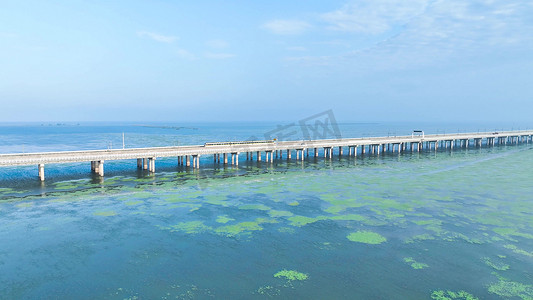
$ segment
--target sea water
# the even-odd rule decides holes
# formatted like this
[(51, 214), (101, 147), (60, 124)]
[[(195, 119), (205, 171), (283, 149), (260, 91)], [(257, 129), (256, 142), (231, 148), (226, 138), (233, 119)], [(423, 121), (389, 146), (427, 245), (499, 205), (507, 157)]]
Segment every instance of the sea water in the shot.
[[(46, 181), (42, 184), (36, 180), (37, 166), (0, 168), (0, 299), (533, 299), (533, 150), (530, 144), (523, 145), (416, 152), (390, 153), (352, 157), (334, 155), (331, 159), (309, 156), (303, 161), (277, 159), (272, 163), (242, 160), (237, 168), (213, 163), (212, 157), (203, 157), (200, 170), (178, 167), (176, 158), (158, 159), (155, 174), (136, 170), (136, 161), (106, 162), (106, 176), (102, 178), (90, 174), (89, 163), (46, 165)], [(126, 147), (201, 144), (205, 142), (262, 138), (278, 124), (8, 124), (0, 127), (1, 153), (118, 148), (122, 148), (122, 132)], [(343, 137), (406, 135), (414, 129), (423, 129), (430, 133), (502, 130), (497, 125), (475, 124), (423, 124), (352, 123), (338, 125)]]

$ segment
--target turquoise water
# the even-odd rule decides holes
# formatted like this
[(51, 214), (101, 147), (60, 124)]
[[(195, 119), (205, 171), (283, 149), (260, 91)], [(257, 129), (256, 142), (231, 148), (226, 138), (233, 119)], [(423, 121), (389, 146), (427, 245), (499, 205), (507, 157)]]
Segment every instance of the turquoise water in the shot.
[[(128, 169), (136, 162), (118, 162), (103, 180), (89, 175), (84, 165), (73, 164), (64, 171), (57, 168), (42, 186), (30, 179), (33, 169), (1, 169), (0, 208), (0, 296), (4, 299), (357, 299), (533, 299), (533, 148), (529, 145), (395, 155), (357, 157), (309, 158), (303, 162), (277, 160), (274, 164), (242, 161), (238, 168), (204, 165), (200, 171), (178, 169), (170, 159), (153, 175)], [(22, 175), (22, 179), (13, 179), (13, 174)]]

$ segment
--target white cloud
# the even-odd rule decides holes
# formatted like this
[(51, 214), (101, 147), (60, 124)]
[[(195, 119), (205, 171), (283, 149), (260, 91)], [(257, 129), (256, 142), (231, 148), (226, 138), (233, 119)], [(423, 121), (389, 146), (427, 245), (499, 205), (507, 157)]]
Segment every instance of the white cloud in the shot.
[(196, 59), (196, 56), (188, 51), (184, 49), (180, 48), (179, 47), (176, 51), (177, 56), (181, 58), (186, 59), (192, 60)]
[(206, 43), (207, 46), (211, 48), (218, 49), (223, 49), (229, 47), (229, 43), (224, 40), (219, 39), (215, 39), (207, 42)]
[[(466, 2), (462, 0), (435, 0), (425, 8), (422, 1), (414, 1), (419, 4), (418, 9), (404, 7), (393, 12), (384, 13), (382, 5), (385, 1), (379, 0), (376, 4), (377, 17), (373, 19), (362, 16), (355, 18), (354, 5), (349, 5), (329, 16), (339, 17), (330, 19), (333, 30), (343, 30), (341, 34), (353, 36), (357, 33), (381, 33), (383, 38), (356, 50), (336, 55), (291, 57), (288, 61), (310, 66), (331, 66), (351, 68), (367, 72), (374, 70), (407, 69), (428, 66), (468, 63), (474, 60), (491, 60), (496, 61), (504, 58), (511, 59), (514, 53), (526, 53), (533, 48), (533, 19), (533, 6), (518, 0), (474, 0)], [(389, 29), (402, 23), (401, 28)], [(352, 18), (340, 18), (348, 15)], [(367, 11), (371, 10), (369, 5)]]
[(262, 25), (262, 28), (267, 30), (274, 34), (287, 35), (295, 35), (300, 34), (304, 32), (312, 26), (306, 22), (297, 20), (272, 20)]
[(211, 59), (227, 59), (232, 58), (236, 56), (235, 54), (227, 53), (215, 53), (207, 52), (206, 54), (205, 52), (205, 57)]
[(406, 23), (414, 17), (424, 12), (429, 3), (429, 0), (363, 0), (365, 1), (352, 2), (335, 11), (326, 13), (320, 17), (329, 24), (328, 28), (333, 30), (375, 34), (383, 33), (396, 25), (401, 25)]
[(167, 43), (172, 43), (178, 39), (176, 36), (172, 36), (164, 35), (157, 33), (145, 31), (140, 31), (136, 34), (140, 37), (144, 38), (148, 38), (158, 42)]

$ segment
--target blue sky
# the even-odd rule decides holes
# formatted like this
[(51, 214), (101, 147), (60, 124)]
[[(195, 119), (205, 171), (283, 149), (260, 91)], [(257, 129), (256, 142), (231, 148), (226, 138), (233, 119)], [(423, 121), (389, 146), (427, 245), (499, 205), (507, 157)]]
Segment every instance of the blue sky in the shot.
[(350, 121), (455, 121), (475, 120), (529, 121), (533, 105), (533, 2), (508, 0), (448, 1), (433, 0), (297, 1), (79, 1), (47, 1), (3, 0), (0, 11), (0, 102), (2, 106), (2, 121), (204, 121), (293, 120), (332, 108), (338, 119)]

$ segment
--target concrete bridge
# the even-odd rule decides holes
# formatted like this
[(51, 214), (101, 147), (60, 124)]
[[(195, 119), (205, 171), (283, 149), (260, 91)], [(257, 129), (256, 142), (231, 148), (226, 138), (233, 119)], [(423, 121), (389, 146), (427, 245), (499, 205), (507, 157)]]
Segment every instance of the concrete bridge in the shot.
[(208, 143), (201, 145), (103, 150), (69, 151), (55, 152), (0, 154), (0, 166), (37, 165), (39, 180), (44, 181), (44, 168), (46, 164), (52, 164), (82, 162), (91, 162), (91, 172), (104, 176), (104, 161), (115, 160), (137, 160), (137, 168), (155, 172), (155, 164), (156, 158), (169, 157), (177, 157), (177, 164), (195, 168), (200, 168), (200, 156), (212, 155), (215, 163), (238, 165), (239, 159), (243, 159), (245, 154), (247, 160), (253, 160), (271, 162), (277, 159), (291, 159), (294, 153), (297, 160), (302, 160), (312, 152), (312, 156), (319, 157), (321, 149), (324, 157), (331, 158), (336, 147), (340, 156), (344, 155), (343, 151), (346, 147), (349, 156), (366, 155), (377, 155), (388, 152), (418, 151), (431, 150), (475, 147), (492, 147), (496, 145), (507, 145), (532, 142), (533, 130), (517, 131), (423, 135), (384, 137), (352, 138), (290, 141), (277, 141), (273, 140), (261, 141), (226, 142)]

